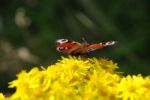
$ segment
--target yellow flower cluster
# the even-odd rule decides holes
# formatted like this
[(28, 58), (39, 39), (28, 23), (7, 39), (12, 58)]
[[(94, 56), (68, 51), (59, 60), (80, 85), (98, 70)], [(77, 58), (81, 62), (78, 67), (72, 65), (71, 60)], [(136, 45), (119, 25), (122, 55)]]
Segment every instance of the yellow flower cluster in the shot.
[(89, 58), (73, 57), (69, 56), (71, 57), (67, 58), (62, 57), (62, 60), (59, 60), (56, 64), (48, 66), (48, 68), (46, 69), (42, 67), (41, 69), (37, 68), (33, 68), (32, 70), (28, 72), (24, 71), (20, 72), (17, 76), (17, 80), (11, 81), (9, 87), (12, 88), (16, 87), (16, 92), (10, 96), (9, 97), (5, 97), (1, 92), (0, 96), (0, 100), (150, 100), (150, 76), (144, 77), (141, 76), (143, 75), (132, 76), (130, 75), (126, 76), (122, 76), (121, 73), (117, 72), (116, 69), (118, 68), (117, 64), (112, 62), (111, 60), (105, 59)]

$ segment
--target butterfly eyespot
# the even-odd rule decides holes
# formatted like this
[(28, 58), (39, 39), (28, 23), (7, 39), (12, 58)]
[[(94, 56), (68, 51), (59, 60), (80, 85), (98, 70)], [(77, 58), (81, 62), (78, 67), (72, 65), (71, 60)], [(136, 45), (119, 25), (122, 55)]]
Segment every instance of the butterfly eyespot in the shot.
[(107, 42), (106, 45), (114, 45), (115, 43), (115, 41), (109, 41), (111, 42)]
[(69, 41), (65, 39), (64, 39), (60, 40), (64, 42)]
[(64, 47), (57, 47), (57, 51), (63, 52), (65, 49)]
[(60, 39), (55, 42), (58, 44), (62, 44), (68, 42), (68, 40), (66, 39)]

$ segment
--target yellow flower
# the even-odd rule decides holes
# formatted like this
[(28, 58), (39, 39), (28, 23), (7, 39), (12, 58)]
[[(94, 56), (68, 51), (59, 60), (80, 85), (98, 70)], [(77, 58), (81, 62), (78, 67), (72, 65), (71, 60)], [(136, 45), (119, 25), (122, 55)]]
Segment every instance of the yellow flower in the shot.
[(123, 99), (124, 100), (147, 100), (143, 98), (145, 98), (144, 95), (148, 93), (146, 92), (148, 92), (146, 87), (142, 85), (146, 84), (145, 83), (145, 79), (140, 75), (135, 76), (135, 75), (132, 76), (128, 75), (127, 77), (123, 77), (119, 84), (118, 85), (118, 97)]
[[(96, 70), (94, 70), (92, 76), (91, 74), (90, 79), (84, 89), (84, 94), (83, 94), (85, 99), (91, 100), (93, 98), (97, 99), (100, 98), (103, 100), (114, 100), (116, 97), (117, 92), (116, 91), (116, 86), (117, 84), (120, 80), (120, 76), (119, 76), (116, 74), (111, 74), (103, 70), (104, 71), (100, 72)], [(113, 89), (113, 93), (112, 91)], [(82, 90), (81, 92), (83, 92)]]
[(43, 71), (39, 71), (39, 69), (38, 68), (34, 68), (28, 73), (24, 71), (22, 71), (18, 76), (17, 74), (18, 79), (14, 81), (10, 82), (10, 86), (9, 86), (10, 88), (15, 87), (17, 87), (16, 91), (12, 96), (13, 99), (24, 99), (22, 100), (26, 99), (30, 100), (30, 98), (38, 97), (43, 95), (44, 91), (46, 91), (48, 87), (47, 85), (49, 85), (50, 80), (46, 79), (45, 75), (44, 77), (45, 73), (44, 75)]
[(71, 87), (66, 84), (62, 84), (61, 82), (57, 81), (53, 83), (51, 87), (51, 90), (47, 92), (50, 92), (47, 94), (50, 94), (46, 97), (50, 98), (48, 100), (54, 99), (55, 100), (81, 100), (81, 98), (78, 94), (77, 96), (75, 89)]
[(112, 60), (105, 59), (103, 58), (99, 59), (95, 58), (90, 58), (89, 60), (93, 65), (95, 67), (99, 69), (102, 69), (111, 73), (113, 73), (115, 70), (116, 69), (118, 68), (117, 63), (113, 63)]
[(1, 92), (0, 95), (0, 100), (4, 99), (5, 97)]
[(0, 99), (8, 100), (147, 100), (149, 99), (150, 91), (150, 76), (143, 78), (142, 75), (132, 76), (128, 75), (127, 77), (124, 77), (118, 73), (115, 69), (119, 68), (118, 67), (117, 64), (112, 61), (107, 59), (87, 58), (75, 57), (69, 56), (68, 58), (62, 57), (61, 61), (60, 59), (56, 64), (51, 65), (46, 68), (42, 67), (41, 69), (37, 68), (33, 68), (28, 72), (24, 71), (20, 72), (17, 76), (17, 79), (9, 83), (9, 87), (12, 88), (16, 87), (16, 92), (11, 95), (11, 96), (7, 98), (2, 95), (4, 94), (0, 94)]
[(70, 82), (69, 86), (70, 85), (74, 85), (80, 82), (82, 82), (84, 77), (86, 77), (86, 76), (88, 72), (88, 71), (92, 65), (90, 64), (88, 60), (82, 60), (79, 56), (78, 58), (74, 57), (69, 57), (69, 59), (67, 58), (62, 57), (62, 59), (59, 63), (55, 64), (64, 70), (62, 71), (61, 71), (60, 75), (60, 79), (64, 82)]
[(148, 100), (150, 96), (150, 76), (148, 76), (144, 78), (144, 84), (143, 82), (142, 87), (146, 88), (146, 90), (144, 94), (143, 99)]

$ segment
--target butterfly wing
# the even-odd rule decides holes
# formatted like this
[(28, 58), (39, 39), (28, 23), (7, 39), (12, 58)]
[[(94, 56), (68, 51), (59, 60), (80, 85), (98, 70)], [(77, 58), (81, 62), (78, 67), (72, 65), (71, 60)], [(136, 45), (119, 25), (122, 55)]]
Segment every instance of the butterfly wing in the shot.
[(81, 48), (80, 48), (75, 52), (78, 53), (82, 53), (80, 54), (86, 53), (97, 50), (98, 49), (104, 48), (105, 47), (114, 45), (116, 42), (114, 41), (108, 41), (110, 42), (105, 42), (92, 44), (91, 45), (81, 46)]
[(66, 54), (71, 54), (82, 46), (81, 45), (79, 42), (71, 41), (67, 40), (69, 41), (64, 42), (60, 41), (63, 39), (60, 39), (56, 41), (57, 45), (57, 51), (62, 52)]
[(74, 41), (70, 41), (66, 39), (60, 39), (56, 41), (57, 45), (57, 51), (62, 52), (66, 54), (72, 54), (74, 55), (78, 54), (82, 54), (97, 50), (98, 49), (104, 48), (105, 47), (114, 45), (116, 42), (114, 41), (103, 42), (99, 43), (91, 44), (92, 45), (88, 44), (85, 40), (83, 43), (76, 42)]

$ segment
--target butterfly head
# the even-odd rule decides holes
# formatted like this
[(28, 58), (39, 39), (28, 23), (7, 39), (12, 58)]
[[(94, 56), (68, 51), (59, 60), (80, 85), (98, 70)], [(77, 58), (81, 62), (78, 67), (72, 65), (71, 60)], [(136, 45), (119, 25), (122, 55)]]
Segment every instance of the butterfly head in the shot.
[(56, 42), (57, 45), (60, 45), (68, 42), (68, 40), (66, 39), (58, 39)]

